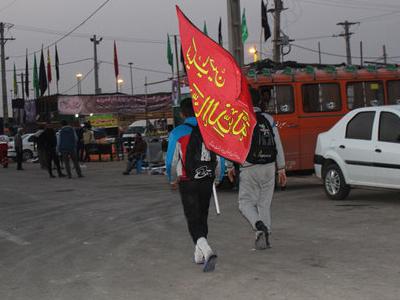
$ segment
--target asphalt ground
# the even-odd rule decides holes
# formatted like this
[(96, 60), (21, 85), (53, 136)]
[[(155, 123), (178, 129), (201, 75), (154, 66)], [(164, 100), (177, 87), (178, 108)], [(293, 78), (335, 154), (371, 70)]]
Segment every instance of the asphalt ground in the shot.
[(0, 299), (54, 300), (151, 299), (394, 299), (400, 299), (400, 193), (391, 191), (353, 190), (347, 200), (339, 202), (327, 200), (319, 181), (312, 176), (290, 177), (288, 190), (275, 193), (272, 212), (273, 218), (272, 250), (254, 251), (254, 233), (237, 209), (237, 193), (225, 190), (219, 192), (222, 215), (216, 216), (214, 206), (210, 208), (209, 226), (210, 230), (209, 241), (219, 256), (215, 273), (203, 273), (200, 267), (192, 263), (193, 246), (188, 234), (179, 197), (176, 191), (171, 191), (163, 176), (139, 175), (123, 176), (124, 162), (88, 163), (83, 172), (86, 178), (52, 179), (35, 164), (24, 164), (25, 171), (16, 171), (14, 164), (8, 169), (0, 169)]

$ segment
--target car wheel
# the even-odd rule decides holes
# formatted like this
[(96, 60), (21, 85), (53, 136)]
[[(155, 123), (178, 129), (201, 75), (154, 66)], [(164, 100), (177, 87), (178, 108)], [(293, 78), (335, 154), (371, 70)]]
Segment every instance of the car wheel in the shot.
[(325, 191), (328, 197), (333, 200), (341, 200), (345, 199), (348, 195), (350, 191), (350, 186), (346, 184), (343, 174), (339, 166), (335, 164), (331, 164), (325, 167), (323, 181), (324, 179), (324, 185)]
[(23, 153), (23, 161), (25, 161), (29, 160), (33, 158), (33, 154), (32, 151), (28, 150), (24, 150)]

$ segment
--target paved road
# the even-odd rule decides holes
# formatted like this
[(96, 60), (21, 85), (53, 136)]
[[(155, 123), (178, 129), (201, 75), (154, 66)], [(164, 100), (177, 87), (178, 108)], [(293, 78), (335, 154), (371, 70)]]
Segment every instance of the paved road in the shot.
[(276, 193), (273, 204), (273, 222), (272, 249), (258, 252), (253, 250), (253, 232), (237, 210), (237, 194), (221, 190), (220, 197), (222, 215), (217, 217), (211, 209), (209, 241), (219, 254), (216, 272), (207, 275), (191, 262), (193, 248), (186, 229), (179, 199), (176, 193), (170, 190), (162, 176), (122, 176), (123, 163), (109, 163), (91, 163), (83, 170), (86, 177), (82, 179), (49, 179), (44, 171), (39, 170), (37, 165), (27, 164), (23, 172), (0, 169), (0, 299), (56, 300), (151, 299), (327, 299), (400, 299), (400, 197), (398, 192), (357, 190), (344, 202), (327, 201), (317, 179), (310, 177), (291, 177), (288, 191)]

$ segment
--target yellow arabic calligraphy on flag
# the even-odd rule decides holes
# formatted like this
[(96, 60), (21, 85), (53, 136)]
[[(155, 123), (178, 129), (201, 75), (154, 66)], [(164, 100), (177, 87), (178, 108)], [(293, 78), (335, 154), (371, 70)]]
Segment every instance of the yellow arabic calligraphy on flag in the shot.
[(252, 132), (255, 125), (255, 118), (250, 97), (247, 86), (247, 82), (240, 69), (231, 55), (223, 48), (201, 32), (185, 16), (177, 7), (182, 45), (187, 73), (196, 117), (206, 146), (211, 150), (231, 160), (243, 163), (246, 157), (250, 147)]

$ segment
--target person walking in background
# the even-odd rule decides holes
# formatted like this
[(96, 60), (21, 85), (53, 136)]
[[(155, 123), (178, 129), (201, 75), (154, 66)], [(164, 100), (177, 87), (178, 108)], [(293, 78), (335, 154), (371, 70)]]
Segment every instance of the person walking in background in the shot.
[(146, 155), (147, 149), (147, 144), (142, 137), (140, 133), (136, 133), (135, 141), (133, 149), (128, 153), (128, 160), (127, 167), (125, 172), (123, 172), (123, 175), (129, 175), (132, 169), (136, 166), (136, 168), (137, 174), (141, 174), (143, 161)]
[(56, 134), (53, 128), (49, 127), (49, 124), (47, 127), (42, 134), (42, 135), (44, 139), (44, 150), (46, 154), (47, 164), (46, 162), (48, 172), (51, 179), (55, 177), (52, 172), (52, 162), (54, 161), (57, 171), (59, 177), (65, 177), (65, 175), (61, 172), (61, 168), (59, 158), (56, 149), (57, 145), (57, 141)]
[(8, 136), (4, 135), (0, 135), (0, 163), (2, 164), (3, 168), (8, 168), (8, 144), (9, 140)]
[(84, 160), (84, 155), (85, 149), (83, 139), (83, 134), (85, 129), (84, 127), (80, 127), (76, 130), (77, 142), (77, 146), (76, 148), (77, 152), (77, 156), (79, 160), (79, 161), (83, 162)]
[(83, 139), (84, 149), (85, 153), (83, 161), (90, 162), (90, 149), (91, 145), (96, 143), (95, 136), (94, 138), (94, 133), (91, 129), (91, 127), (90, 123), (86, 123), (84, 127), (83, 134)]
[(250, 90), (257, 119), (257, 124), (254, 130), (253, 134), (251, 147), (245, 163), (240, 167), (240, 175), (235, 173), (235, 169), (231, 168), (227, 174), (231, 178), (236, 175), (240, 176), (239, 185), (239, 208), (244, 217), (248, 220), (251, 225), (256, 232), (255, 247), (258, 250), (263, 250), (271, 247), (269, 239), (271, 232), (271, 205), (275, 184), (275, 179), (276, 169), (278, 169), (278, 179), (282, 187), (286, 185), (285, 161), (283, 149), (278, 130), (272, 116), (262, 112), (261, 107), (265, 107), (264, 106), (257, 91), (251, 88)]
[(188, 229), (195, 246), (194, 253), (194, 262), (197, 264), (203, 264), (203, 272), (210, 272), (214, 270), (216, 264), (217, 256), (210, 246), (207, 239), (208, 233), (208, 214), (213, 185), (215, 180), (221, 180), (224, 173), (224, 160), (220, 158), (213, 153), (206, 149), (195, 116), (191, 98), (187, 98), (182, 100), (180, 105), (182, 117), (185, 118), (184, 124), (178, 126), (170, 133), (167, 153), (166, 166), (168, 178), (170, 183), (175, 190), (179, 185), (179, 190), (187, 223)]
[(72, 178), (71, 169), (69, 160), (71, 159), (75, 168), (76, 174), (77, 172), (78, 177), (83, 177), (80, 166), (78, 161), (77, 150), (77, 145), (78, 139), (74, 129), (70, 126), (69, 126), (67, 121), (63, 120), (61, 123), (62, 127), (59, 134), (59, 142), (58, 149), (62, 156), (68, 176), (68, 178)]
[(23, 129), (21, 128), (19, 128), (17, 133), (14, 138), (14, 145), (16, 153), (17, 169), (18, 170), (23, 170), (22, 166), (23, 156), (23, 139), (22, 141)]
[(38, 130), (37, 131), (33, 136), (34, 136), (34, 140), (38, 156), (39, 163), (42, 169), (46, 169), (47, 167), (47, 161), (45, 147), (45, 139), (43, 135), (42, 135), (44, 131), (45, 127), (44, 125), (40, 125)]

